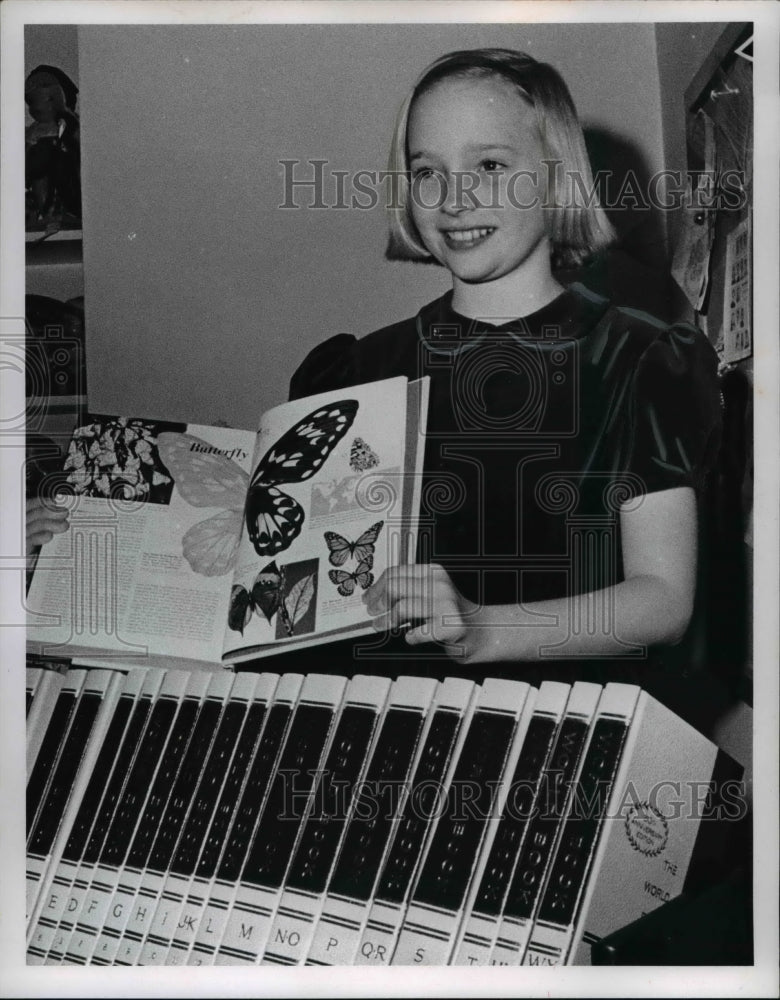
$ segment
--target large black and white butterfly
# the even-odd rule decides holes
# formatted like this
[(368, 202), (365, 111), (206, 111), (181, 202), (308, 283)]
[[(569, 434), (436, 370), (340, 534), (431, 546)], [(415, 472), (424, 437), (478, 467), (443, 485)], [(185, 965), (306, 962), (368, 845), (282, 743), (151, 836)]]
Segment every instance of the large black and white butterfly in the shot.
[(259, 462), (251, 478), (236, 462), (210, 450), (211, 446), (194, 436), (182, 433), (161, 432), (157, 439), (158, 450), (163, 463), (172, 474), (180, 494), (193, 507), (222, 507), (219, 512), (192, 526), (183, 537), (183, 553), (194, 572), (209, 576), (226, 574), (235, 566), (241, 533), (242, 516), (246, 519), (247, 532), (259, 556), (273, 555), (289, 546), (300, 532), (304, 519), (303, 509), (296, 501), (277, 488), (278, 484), (302, 482), (317, 472), (353, 422), (358, 408), (357, 400), (344, 400), (313, 411), (280, 437)]
[(371, 571), (374, 557), (370, 556), (364, 560), (360, 561), (353, 572), (335, 569), (329, 570), (328, 575), (332, 583), (336, 584), (338, 593), (345, 597), (353, 595), (358, 583), (362, 589), (370, 588), (374, 578)]
[(382, 520), (372, 525), (353, 542), (334, 532), (325, 532), (324, 537), (329, 550), (329, 562), (335, 566), (342, 566), (349, 558), (354, 558), (360, 562), (370, 559), (372, 565), (375, 545), (384, 523)]
[(358, 407), (357, 400), (344, 400), (315, 410), (284, 434), (269, 450), (260, 461), (252, 477), (247, 495), (245, 514), (248, 533), (258, 555), (274, 554), (287, 548), (300, 532), (304, 519), (304, 511), (298, 502), (277, 488), (278, 484), (302, 482), (314, 475), (322, 466), (334, 448), (353, 423)]

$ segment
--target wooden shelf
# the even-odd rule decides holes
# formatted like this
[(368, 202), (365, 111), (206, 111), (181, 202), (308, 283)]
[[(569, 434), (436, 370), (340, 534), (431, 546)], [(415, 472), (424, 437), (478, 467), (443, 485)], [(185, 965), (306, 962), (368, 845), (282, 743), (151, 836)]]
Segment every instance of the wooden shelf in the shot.
[(83, 246), (80, 231), (76, 238), (74, 230), (74, 238), (61, 238), (56, 240), (49, 238), (41, 242), (26, 242), (26, 266), (36, 266), (72, 264), (81, 264), (83, 260)]

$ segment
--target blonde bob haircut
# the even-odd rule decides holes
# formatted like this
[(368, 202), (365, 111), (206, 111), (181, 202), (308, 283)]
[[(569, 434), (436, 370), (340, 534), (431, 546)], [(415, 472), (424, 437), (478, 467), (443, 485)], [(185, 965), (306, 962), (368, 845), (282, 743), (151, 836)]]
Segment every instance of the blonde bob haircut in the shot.
[(553, 267), (575, 267), (614, 241), (614, 231), (597, 200), (581, 127), (567, 86), (554, 68), (519, 51), (497, 48), (458, 51), (442, 56), (424, 71), (399, 111), (390, 151), (388, 168), (396, 184), (394, 199), (388, 210), (390, 231), (386, 254), (387, 259), (438, 263), (423, 244), (411, 215), (411, 183), (408, 159), (408, 125), (411, 110), (416, 99), (446, 78), (500, 78), (510, 83), (527, 103), (534, 108), (545, 160), (554, 162), (548, 167), (548, 177), (552, 175), (552, 190), (548, 190), (546, 203)]

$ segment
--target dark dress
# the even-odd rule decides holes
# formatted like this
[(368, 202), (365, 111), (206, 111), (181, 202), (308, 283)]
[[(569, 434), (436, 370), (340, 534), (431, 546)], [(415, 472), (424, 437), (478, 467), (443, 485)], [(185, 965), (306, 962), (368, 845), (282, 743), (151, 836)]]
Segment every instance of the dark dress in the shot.
[[(608, 587), (622, 579), (618, 508), (627, 501), (640, 503), (643, 494), (688, 485), (699, 492), (718, 450), (720, 419), (716, 357), (706, 338), (691, 325), (665, 325), (647, 314), (614, 306), (576, 284), (536, 313), (497, 326), (462, 317), (451, 309), (451, 292), (423, 308), (417, 316), (358, 339), (341, 333), (314, 349), (292, 377), (290, 396), (295, 398), (399, 375), (431, 378), (418, 560), (441, 563), (465, 597), (488, 604), (530, 602)], [(678, 670), (680, 656), (627, 648), (625, 657), (591, 661), (557, 658), (535, 663), (508, 663), (466, 667), (444, 657), (438, 646), (411, 647), (394, 638), (366, 650), (366, 641), (333, 644), (279, 657), (280, 669), (370, 673), (516, 677), (537, 684), (543, 679), (625, 680), (644, 684), (665, 668)]]

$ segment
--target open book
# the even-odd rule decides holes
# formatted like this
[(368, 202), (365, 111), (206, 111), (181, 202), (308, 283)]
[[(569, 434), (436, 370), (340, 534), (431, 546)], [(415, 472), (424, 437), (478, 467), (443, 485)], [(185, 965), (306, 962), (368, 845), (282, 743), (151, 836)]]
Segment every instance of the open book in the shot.
[(262, 414), (258, 432), (103, 416), (76, 430), (51, 503), (70, 508), (70, 528), (42, 548), (28, 593), (28, 644), (31, 652), (46, 656), (154, 661), (157, 656), (212, 665), (264, 656), (293, 645), (303, 646), (373, 631), (361, 595), (388, 566), (414, 561), (429, 380), (410, 381), (401, 377), (287, 402)]

